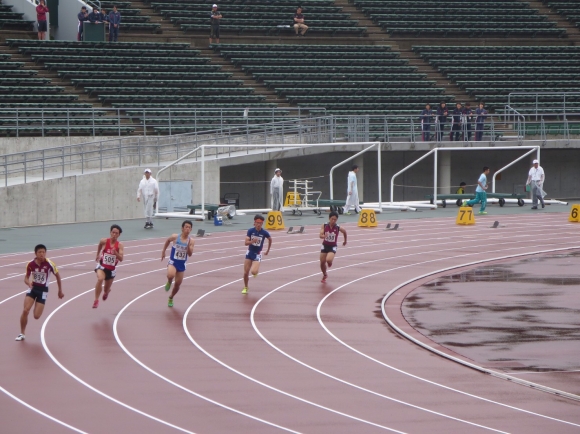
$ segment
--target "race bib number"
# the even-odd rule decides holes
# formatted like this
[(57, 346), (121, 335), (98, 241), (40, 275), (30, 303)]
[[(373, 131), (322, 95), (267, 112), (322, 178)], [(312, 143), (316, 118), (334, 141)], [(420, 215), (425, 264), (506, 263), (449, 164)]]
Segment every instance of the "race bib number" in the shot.
[(258, 237), (252, 236), (251, 241), (252, 245), (257, 247), (261, 246), (262, 238), (263, 237)]
[(47, 279), (47, 273), (41, 272), (32, 272), (32, 278), (34, 283), (37, 284), (42, 285), (46, 285)]
[(177, 260), (185, 260), (187, 256), (187, 252), (185, 251), (186, 250), (176, 249), (174, 255), (174, 259)]
[(111, 254), (105, 253), (104, 252), (102, 261), (104, 265), (108, 265), (111, 266), (115, 265), (116, 261), (116, 256)]
[(336, 240), (336, 234), (333, 232), (329, 232), (325, 233), (325, 241), (332, 243), (334, 243)]

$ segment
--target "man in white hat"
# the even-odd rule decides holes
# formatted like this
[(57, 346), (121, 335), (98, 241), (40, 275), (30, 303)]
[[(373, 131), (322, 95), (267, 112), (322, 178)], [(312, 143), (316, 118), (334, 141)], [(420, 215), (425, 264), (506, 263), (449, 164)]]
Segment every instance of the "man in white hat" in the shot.
[(543, 197), (546, 194), (543, 190), (543, 186), (545, 175), (543, 168), (539, 166), (539, 162), (536, 158), (533, 162), (533, 165), (529, 172), (527, 181), (526, 186), (531, 184), (532, 200), (532, 209), (538, 209), (538, 200), (539, 198), (542, 208), (545, 208), (545, 205)]
[(159, 191), (158, 183), (151, 175), (151, 170), (147, 168), (144, 172), (144, 176), (139, 185), (137, 193), (137, 201), (140, 201), (142, 196), (143, 198), (144, 214), (146, 218), (145, 229), (153, 228), (152, 218), (154, 214)]
[(214, 38), (219, 45), (220, 31), (220, 21), (222, 17), (221, 13), (218, 10), (218, 5), (213, 3), (212, 10), (210, 13), (210, 21), (211, 25), (209, 42), (211, 45)]
[(275, 175), (271, 181), (270, 189), (272, 204), (272, 211), (281, 211), (282, 207), (283, 193), (283, 184), (284, 180), (281, 176), (282, 170), (276, 167), (275, 171)]

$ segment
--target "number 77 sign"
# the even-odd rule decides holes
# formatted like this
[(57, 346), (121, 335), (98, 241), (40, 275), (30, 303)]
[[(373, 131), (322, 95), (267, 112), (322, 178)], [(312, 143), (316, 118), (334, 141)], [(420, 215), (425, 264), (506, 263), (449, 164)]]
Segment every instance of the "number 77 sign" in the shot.
[(467, 206), (468, 207), (460, 207), (456, 220), (456, 224), (464, 225), (468, 225), (475, 224), (475, 219), (473, 214), (473, 210), (472, 208)]

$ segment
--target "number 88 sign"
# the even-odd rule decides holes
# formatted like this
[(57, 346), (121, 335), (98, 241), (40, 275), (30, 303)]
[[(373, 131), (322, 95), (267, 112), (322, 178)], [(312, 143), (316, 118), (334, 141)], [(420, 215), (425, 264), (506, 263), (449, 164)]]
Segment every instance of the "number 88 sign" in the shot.
[(282, 214), (280, 211), (272, 211), (267, 214), (265, 229), (269, 230), (273, 230), (284, 229), (284, 224)]
[(359, 214), (358, 226), (361, 227), (376, 227), (378, 226), (378, 222), (376, 216), (375, 211), (371, 209), (362, 209)]

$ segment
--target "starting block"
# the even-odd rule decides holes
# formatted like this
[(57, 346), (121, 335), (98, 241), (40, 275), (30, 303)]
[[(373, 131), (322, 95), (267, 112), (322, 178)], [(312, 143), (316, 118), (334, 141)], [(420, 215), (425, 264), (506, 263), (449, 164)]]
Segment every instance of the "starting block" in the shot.
[(209, 234), (206, 235), (204, 229), (198, 229), (196, 236), (196, 237), (200, 237), (209, 236)]
[(504, 227), (504, 226), (499, 224), (499, 221), (494, 221), (493, 225), (489, 228), (495, 228), (493, 229), (500, 227)]
[(391, 228), (391, 223), (388, 223), (385, 229), (383, 230), (391, 230), (395, 231), (398, 230), (399, 226), (398, 222), (397, 224), (396, 224), (392, 227)]
[(300, 226), (300, 228), (299, 229), (295, 231), (293, 227), (289, 227), (287, 234), (300, 234), (304, 233), (304, 226)]
[(468, 206), (464, 207), (463, 206), (459, 208), (458, 214), (456, 220), (456, 224), (465, 225), (471, 225), (475, 224), (475, 220), (472, 208)]

